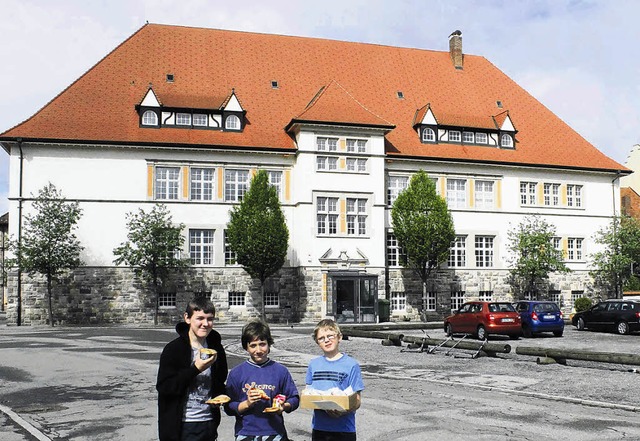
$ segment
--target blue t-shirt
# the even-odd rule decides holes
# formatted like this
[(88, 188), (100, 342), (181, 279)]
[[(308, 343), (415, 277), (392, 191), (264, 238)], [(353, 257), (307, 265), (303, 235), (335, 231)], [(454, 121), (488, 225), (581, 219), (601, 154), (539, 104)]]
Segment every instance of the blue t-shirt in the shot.
[[(322, 356), (312, 360), (309, 365), (306, 376), (306, 384), (317, 390), (328, 390), (335, 387), (345, 391), (350, 385), (354, 392), (361, 392), (364, 388), (361, 373), (360, 366), (356, 360), (345, 354), (343, 354), (339, 359), (331, 361)], [(313, 429), (332, 432), (356, 432), (355, 421), (355, 411), (338, 418), (334, 418), (328, 415), (325, 411), (315, 409), (312, 424)]]
[[(232, 400), (225, 408), (228, 414), (236, 416), (235, 435), (263, 436), (270, 435), (280, 435), (284, 436), (286, 433), (283, 416), (276, 413), (263, 413), (264, 408), (271, 407), (274, 396), (281, 394), (286, 396), (286, 402), (290, 403), (292, 411), (299, 407), (299, 396), (297, 388), (287, 368), (279, 363), (270, 360), (260, 366), (250, 361), (243, 362), (230, 371), (227, 380), (227, 393)], [(243, 414), (238, 413), (238, 405), (247, 398), (247, 393), (250, 388), (260, 388), (271, 398), (257, 403)]]

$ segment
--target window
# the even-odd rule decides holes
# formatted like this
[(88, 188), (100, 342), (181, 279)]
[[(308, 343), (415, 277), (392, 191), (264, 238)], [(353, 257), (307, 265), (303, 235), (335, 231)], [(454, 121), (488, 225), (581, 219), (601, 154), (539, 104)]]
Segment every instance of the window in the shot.
[(490, 209), (494, 208), (494, 181), (476, 180), (474, 185), (475, 189), (474, 194), (474, 204), (477, 209)]
[(176, 125), (189, 126), (191, 125), (191, 114), (185, 113), (177, 113), (176, 118)]
[(567, 187), (567, 205), (570, 207), (582, 207), (582, 185), (576, 185), (568, 184)]
[(269, 184), (275, 188), (278, 198), (281, 199), (282, 197), (282, 171), (275, 171), (269, 170), (271, 171), (267, 171), (269, 182)]
[(348, 158), (347, 157), (346, 162), (347, 171), (357, 172), (359, 173), (366, 172), (366, 168), (367, 160), (362, 158)]
[(544, 201), (544, 206), (559, 206), (559, 194), (560, 184), (544, 183), (543, 193)]
[(143, 113), (142, 120), (142, 125), (149, 126), (157, 126), (158, 124), (158, 117), (155, 111), (148, 110)]
[(279, 292), (269, 291), (265, 291), (264, 294), (264, 306), (267, 308), (279, 308), (280, 305), (279, 300)]
[(211, 299), (211, 291), (194, 291), (193, 294), (193, 298), (200, 298)]
[(235, 252), (231, 250), (231, 249), (227, 240), (227, 234), (225, 229), (224, 234), (224, 253), (225, 265), (229, 266), (238, 264), (237, 263), (237, 256)]
[(472, 132), (466, 132), (466, 131), (462, 133), (462, 139), (464, 143), (474, 143), (474, 133)]
[(402, 262), (402, 257), (406, 258), (406, 254), (402, 248), (398, 244), (397, 240), (392, 232), (387, 232), (387, 263), (389, 267), (396, 266), (400, 266)]
[(461, 134), (460, 131), (449, 131), (449, 141), (452, 142), (460, 142), (461, 138)]
[(446, 197), (448, 206), (451, 208), (466, 208), (466, 180), (462, 179), (447, 179), (447, 193)]
[(479, 299), (479, 301), (485, 301), (489, 302), (492, 301), (493, 295), (493, 291), (479, 291), (478, 297)]
[(346, 215), (347, 223), (347, 234), (352, 235), (366, 235), (366, 206), (367, 200), (363, 199), (347, 198), (346, 203), (347, 217)]
[(391, 292), (391, 311), (406, 311), (406, 296), (405, 292)]
[(562, 307), (563, 306), (563, 302), (562, 295), (560, 290), (549, 290), (549, 295), (552, 302), (557, 303), (558, 307)]
[(579, 261), (583, 259), (583, 252), (582, 248), (583, 238), (567, 238), (567, 257), (569, 261)]
[(423, 309), (427, 311), (436, 311), (436, 307), (437, 293), (433, 291), (429, 291), (423, 294), (422, 303)]
[(520, 182), (520, 189), (521, 205), (536, 205), (536, 193), (537, 183), (533, 182)]
[(241, 128), (241, 123), (240, 118), (236, 115), (230, 115), (226, 117), (225, 125), (225, 129), (230, 130), (240, 130)]
[(403, 190), (407, 188), (409, 180), (407, 176), (388, 176), (387, 198), (387, 202), (389, 206), (393, 205), (398, 196)]
[(355, 152), (356, 150), (356, 140), (354, 139), (347, 139), (346, 142), (347, 152)]
[(177, 200), (179, 192), (179, 185), (180, 167), (156, 167), (155, 191), (156, 199)]
[(476, 267), (493, 267), (493, 256), (494, 236), (475, 236), (475, 251)]
[(466, 266), (466, 236), (457, 236), (454, 240), (451, 245), (450, 251), (450, 255), (448, 263), (448, 267), (462, 267)]
[(585, 297), (584, 295), (584, 291), (582, 290), (572, 290), (571, 293), (571, 304), (572, 306), (575, 305), (575, 302), (578, 298)]
[(228, 294), (228, 302), (230, 307), (235, 306), (245, 306), (245, 292), (237, 291), (229, 291)]
[(435, 142), (436, 139), (434, 130), (430, 128), (424, 128), (422, 134), (422, 140), (425, 142)]
[(552, 245), (554, 249), (562, 253), (562, 249), (561, 238), (559, 237), (553, 237), (552, 240)]
[(225, 201), (237, 202), (240, 201), (247, 190), (249, 178), (249, 170), (236, 170), (230, 169), (225, 171)]
[[(317, 137), (316, 141), (317, 151), (337, 151), (338, 138)], [(350, 151), (355, 151), (355, 140), (347, 140), (347, 148), (349, 145), (349, 141), (354, 142), (354, 150), (347, 150)]]
[(367, 141), (365, 140), (357, 140), (357, 149), (358, 153), (365, 153), (366, 151), (366, 147)]
[(327, 147), (327, 138), (319, 137), (316, 140), (317, 151), (326, 151)]
[(208, 118), (206, 114), (194, 114), (193, 117), (193, 125), (196, 126), (207, 126), (208, 124), (207, 122)]
[(477, 144), (487, 144), (488, 142), (488, 137), (486, 133), (477, 132), (479, 133), (475, 133), (475, 139)]
[(328, 157), (328, 170), (337, 170), (338, 157)]
[(333, 235), (337, 234), (338, 206), (338, 198), (318, 197), (317, 200), (317, 234), (322, 235), (327, 235), (325, 234)]
[(356, 159), (354, 158), (347, 158), (346, 161), (347, 171), (355, 171), (356, 169)]
[(366, 169), (367, 161), (367, 160), (362, 158), (358, 158), (360, 159), (357, 159), (357, 171), (360, 172), (366, 172), (367, 168)]
[(513, 147), (513, 138), (510, 136), (512, 135), (504, 134), (502, 136), (501, 134), (500, 143), (501, 147)]
[(327, 142), (329, 151), (337, 151), (337, 146), (338, 138), (328, 138)]
[(318, 156), (316, 159), (316, 164), (317, 170), (326, 170), (327, 168), (327, 162), (328, 158), (325, 156)]
[(190, 173), (190, 196), (191, 200), (196, 200), (211, 201), (213, 198), (214, 170), (207, 168), (191, 168)]
[(177, 301), (177, 297), (176, 292), (160, 292), (158, 296), (158, 306), (161, 308), (169, 308), (176, 307)]
[(451, 307), (452, 311), (457, 311), (464, 303), (465, 291), (457, 290), (451, 292)]
[(213, 246), (214, 240), (214, 230), (204, 229), (191, 229), (189, 232), (189, 248), (191, 263), (193, 265), (211, 265), (213, 262), (213, 254), (214, 250)]

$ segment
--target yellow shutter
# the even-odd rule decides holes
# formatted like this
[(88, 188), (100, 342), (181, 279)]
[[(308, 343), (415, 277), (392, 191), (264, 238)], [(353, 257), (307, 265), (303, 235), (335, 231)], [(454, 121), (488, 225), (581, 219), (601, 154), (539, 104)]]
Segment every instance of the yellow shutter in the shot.
[(560, 190), (561, 196), (561, 204), (562, 206), (566, 206), (567, 204), (567, 189), (566, 184), (561, 184)]
[(217, 171), (218, 179), (218, 199), (223, 201), (224, 197), (224, 170), (222, 167), (218, 167), (216, 173)]
[(290, 201), (290, 174), (291, 174), (290, 170), (286, 170), (284, 173), (284, 200), (286, 201)]
[(536, 190), (538, 198), (538, 204), (540, 205), (544, 205), (544, 184), (542, 183), (537, 183), (536, 185), (537, 189)]
[(497, 209), (501, 209), (501, 181), (499, 180), (497, 181), (495, 181), (496, 186), (495, 201), (495, 205)]
[(446, 179), (444, 178), (439, 178), (440, 184), (440, 194), (442, 197), (446, 199)]
[(468, 182), (469, 188), (468, 187), (469, 202), (468, 206), (472, 208), (473, 208), (475, 204), (474, 195), (475, 187), (475, 183), (474, 179), (470, 179), (466, 182)]
[(346, 159), (344, 158), (340, 158), (339, 161), (339, 169), (341, 170), (345, 170), (346, 166)]
[(346, 140), (344, 139), (340, 139), (339, 143), (341, 152), (346, 150)]
[(188, 199), (189, 197), (189, 167), (185, 166), (183, 168), (182, 166), (183, 180), (183, 199)]
[(563, 259), (566, 260), (568, 256), (568, 241), (566, 237), (564, 237), (561, 239), (561, 243)]
[(147, 168), (147, 179), (148, 189), (147, 194), (148, 198), (153, 198), (154, 192), (154, 166), (152, 165), (148, 165)]

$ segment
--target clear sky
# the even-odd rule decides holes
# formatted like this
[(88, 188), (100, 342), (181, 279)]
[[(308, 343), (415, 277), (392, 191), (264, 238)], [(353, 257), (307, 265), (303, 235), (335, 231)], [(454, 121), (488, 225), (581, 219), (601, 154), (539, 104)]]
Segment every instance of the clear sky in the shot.
[[(631, 147), (640, 141), (640, 0), (302, 0), (246, 0), (237, 2), (225, 0), (1, 0), (0, 8), (0, 133), (30, 117), (146, 22), (324, 38), (444, 51), (448, 50), (448, 35), (455, 30), (462, 30), (464, 53), (483, 56), (513, 79), (603, 152), (624, 165)], [(8, 210), (8, 155), (0, 148), (0, 215)]]

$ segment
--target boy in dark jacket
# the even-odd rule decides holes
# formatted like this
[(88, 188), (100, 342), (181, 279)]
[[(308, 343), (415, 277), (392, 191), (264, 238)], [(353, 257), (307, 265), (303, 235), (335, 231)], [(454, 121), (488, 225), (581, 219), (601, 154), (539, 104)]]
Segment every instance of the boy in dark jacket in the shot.
[[(157, 379), (159, 437), (160, 441), (213, 441), (217, 439), (217, 430), (220, 423), (220, 407), (206, 404), (206, 400), (225, 393), (225, 383), (228, 370), (226, 356), (221, 340), (220, 334), (212, 329), (215, 312), (215, 306), (206, 298), (194, 298), (187, 306), (183, 322), (176, 324), (176, 331), (180, 336), (167, 344), (162, 352)], [(214, 349), (217, 353), (212, 355), (203, 354), (202, 348)]]

